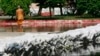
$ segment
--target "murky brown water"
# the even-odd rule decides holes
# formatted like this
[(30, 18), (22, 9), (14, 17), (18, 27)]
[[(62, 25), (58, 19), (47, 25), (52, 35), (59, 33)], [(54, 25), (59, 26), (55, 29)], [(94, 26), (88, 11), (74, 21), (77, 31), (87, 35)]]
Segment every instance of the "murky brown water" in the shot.
[[(53, 32), (66, 31), (70, 29), (75, 29), (77, 28), (67, 27), (36, 27), (38, 28), (32, 27), (23, 27), (20, 29), (16, 26), (13, 26), (9, 27), (0, 27), (0, 32), (19, 32), (17, 31), (22, 29), (24, 33), (25, 32)], [(79, 26), (78, 28), (80, 28)]]
[(19, 32), (17, 31), (22, 30), (22, 32), (55, 32), (62, 31), (66, 31), (70, 29), (74, 29), (88, 26), (93, 25), (95, 25), (99, 23), (100, 21), (100, 20), (25, 20), (23, 23), (23, 27), (19, 29), (17, 26), (16, 22), (11, 20), (5, 20), (7, 21), (3, 20), (5, 21), (0, 21), (1, 22), (0, 27), (0, 32)]

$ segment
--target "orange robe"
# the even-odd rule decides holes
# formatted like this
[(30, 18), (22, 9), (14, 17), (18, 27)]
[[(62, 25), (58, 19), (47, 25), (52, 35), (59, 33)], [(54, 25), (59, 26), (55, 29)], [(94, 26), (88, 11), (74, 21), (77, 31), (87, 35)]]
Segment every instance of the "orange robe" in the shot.
[(17, 9), (16, 12), (17, 23), (18, 25), (22, 25), (23, 19), (24, 21), (24, 16), (23, 9)]

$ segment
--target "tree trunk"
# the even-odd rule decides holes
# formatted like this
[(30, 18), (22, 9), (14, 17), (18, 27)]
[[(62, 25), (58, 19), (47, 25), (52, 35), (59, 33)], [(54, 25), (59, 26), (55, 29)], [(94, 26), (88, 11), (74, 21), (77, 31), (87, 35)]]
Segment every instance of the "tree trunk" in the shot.
[(38, 15), (40, 16), (42, 11), (42, 6), (39, 7)]
[(54, 6), (53, 9), (53, 14), (55, 11), (54, 10)]
[[(12, 15), (10, 20), (15, 20), (14, 17), (14, 15)], [(11, 25), (12, 33), (13, 31), (13, 25)]]
[(60, 4), (59, 8), (60, 6), (60, 12), (62, 16), (63, 14), (62, 9), (62, 5)]
[(51, 7), (49, 7), (50, 17), (51, 20), (52, 14)]
[(12, 14), (11, 18), (13, 21), (14, 17), (13, 19), (14, 16)]

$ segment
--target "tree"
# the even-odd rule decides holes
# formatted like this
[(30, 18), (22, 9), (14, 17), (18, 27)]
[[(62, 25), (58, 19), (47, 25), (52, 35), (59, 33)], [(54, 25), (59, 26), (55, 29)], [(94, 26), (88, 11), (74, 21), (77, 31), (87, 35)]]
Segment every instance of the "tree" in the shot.
[(84, 13), (87, 9), (88, 2), (86, 1), (88, 0), (78, 0), (77, 2), (77, 6), (78, 14), (80, 15)]
[(100, 0), (77, 0), (77, 6), (78, 14), (84, 14), (87, 10), (88, 12), (89, 13), (86, 13), (94, 16), (100, 16)]
[(29, 10), (28, 6), (29, 8), (30, 3), (32, 3), (32, 1), (30, 0), (9, 0), (11, 1), (7, 0), (1, 0), (0, 4), (1, 6), (1, 7), (7, 16), (8, 15), (13, 15), (11, 16), (15, 15), (15, 11), (18, 5), (19, 5), (24, 9), (25, 13), (26, 14), (27, 14)]
[(62, 8), (65, 4), (65, 2), (68, 2), (65, 0), (47, 0), (48, 6), (49, 7), (53, 7), (51, 8), (58, 7), (60, 8), (60, 12), (62, 16), (63, 15)]
[(45, 6), (45, 2), (48, 0), (33, 0), (33, 2), (38, 3), (40, 4), (36, 5), (40, 7), (39, 8), (38, 15), (41, 15), (42, 8)]
[[(39, 3), (38, 6), (39, 6), (39, 10), (38, 15), (41, 15), (42, 8), (44, 7), (46, 7), (44, 8), (49, 7), (51, 13), (51, 8), (58, 7), (60, 8), (61, 15), (63, 15), (62, 11), (62, 7), (63, 7), (66, 1), (67, 0), (41, 0), (43, 1), (39, 0), (37, 0), (34, 2)], [(34, 1), (35, 0), (33, 0), (33, 1)]]
[(100, 16), (100, 0), (89, 0), (88, 7), (87, 6), (88, 14), (90, 14), (94, 16)]

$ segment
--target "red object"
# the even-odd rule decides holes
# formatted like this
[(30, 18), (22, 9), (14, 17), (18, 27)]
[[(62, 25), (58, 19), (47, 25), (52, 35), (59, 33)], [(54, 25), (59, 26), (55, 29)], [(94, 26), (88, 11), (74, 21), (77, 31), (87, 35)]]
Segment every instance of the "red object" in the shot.
[[(50, 16), (50, 12), (44, 12), (40, 14), (42, 15), (40, 16)], [(51, 12), (51, 15), (53, 15), (53, 12)]]

